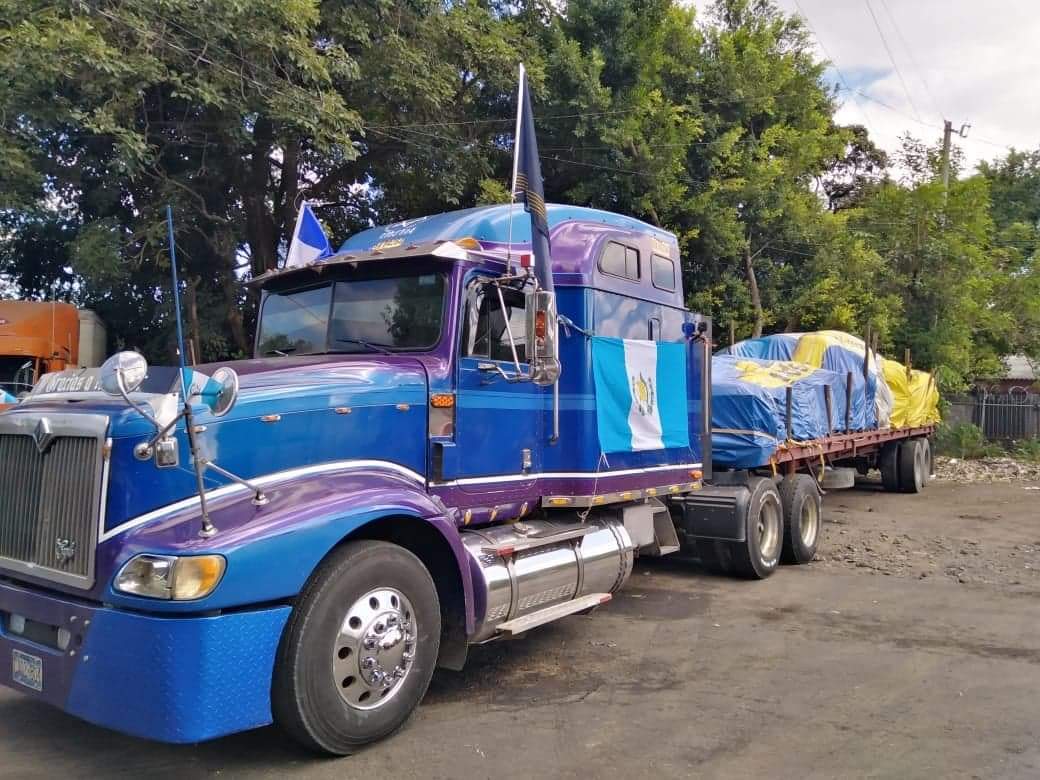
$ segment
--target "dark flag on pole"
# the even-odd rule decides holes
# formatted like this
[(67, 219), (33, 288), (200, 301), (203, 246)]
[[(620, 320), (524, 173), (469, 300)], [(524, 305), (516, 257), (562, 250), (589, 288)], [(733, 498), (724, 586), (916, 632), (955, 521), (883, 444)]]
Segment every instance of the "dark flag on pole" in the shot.
[(512, 196), (522, 200), (531, 220), (532, 248), (536, 278), (541, 288), (548, 291), (553, 291), (550, 242), (543, 184), (531, 103), (524, 66), (520, 64), (520, 71), (517, 118), (515, 138)]

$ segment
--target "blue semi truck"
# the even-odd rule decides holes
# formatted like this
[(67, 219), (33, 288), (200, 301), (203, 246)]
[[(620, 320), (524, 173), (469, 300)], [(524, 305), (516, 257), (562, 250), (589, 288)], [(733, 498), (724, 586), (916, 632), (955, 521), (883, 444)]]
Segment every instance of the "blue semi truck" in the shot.
[(436, 667), (462, 668), (470, 645), (518, 636), (540, 625), (605, 605), (630, 576), (635, 558), (691, 551), (712, 568), (755, 579), (769, 576), (781, 560), (806, 564), (819, 544), (821, 492), (809, 469), (823, 460), (884, 468), (892, 488), (918, 490), (927, 476), (927, 429), (844, 433), (802, 449), (791, 445), (765, 471), (711, 469), (711, 321), (685, 309), (678, 244), (672, 234), (634, 219), (598, 210), (549, 205), (554, 291), (539, 286), (530, 270), (531, 228), (522, 211), (494, 205), (364, 230), (320, 262), (264, 275), (254, 358), (196, 369), (182, 387), (178, 370), (147, 366), (138, 354), (119, 353), (98, 370), (46, 376), (22, 404), (0, 415), (0, 682), (93, 723), (147, 739), (192, 743), (276, 722), (304, 745), (330, 754), (347, 754), (398, 729), (421, 701)]

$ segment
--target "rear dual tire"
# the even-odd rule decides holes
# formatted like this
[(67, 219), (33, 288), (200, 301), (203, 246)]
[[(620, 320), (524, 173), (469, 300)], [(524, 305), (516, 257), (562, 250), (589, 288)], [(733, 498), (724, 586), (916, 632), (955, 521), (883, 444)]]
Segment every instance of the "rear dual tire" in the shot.
[(745, 522), (745, 541), (703, 540), (697, 544), (703, 565), (715, 573), (732, 575), (747, 579), (765, 579), (775, 571), (780, 561), (784, 538), (784, 513), (780, 495), (773, 480), (758, 477), (750, 479), (747, 486), (751, 492)]
[(822, 528), (822, 498), (814, 478), (804, 474), (794, 474), (786, 477), (780, 482), (779, 491), (783, 508), (784, 526), (784, 541), (781, 557), (782, 563), (795, 564), (806, 564), (813, 560), (817, 549)]
[(878, 460), (884, 489), (889, 492), (920, 493), (928, 483), (933, 465), (930, 440), (924, 438), (902, 440), (898, 442), (891, 442), (883, 446)]

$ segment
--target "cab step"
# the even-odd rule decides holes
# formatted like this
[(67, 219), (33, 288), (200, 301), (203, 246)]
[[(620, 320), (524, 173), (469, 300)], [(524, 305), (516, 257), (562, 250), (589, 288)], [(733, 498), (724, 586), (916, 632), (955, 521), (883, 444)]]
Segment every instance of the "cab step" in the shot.
[(573, 600), (561, 603), (514, 619), (503, 623), (498, 626), (498, 633), (509, 636), (516, 636), (534, 628), (577, 613), (593, 609), (610, 601), (613, 596), (609, 593), (591, 593)]

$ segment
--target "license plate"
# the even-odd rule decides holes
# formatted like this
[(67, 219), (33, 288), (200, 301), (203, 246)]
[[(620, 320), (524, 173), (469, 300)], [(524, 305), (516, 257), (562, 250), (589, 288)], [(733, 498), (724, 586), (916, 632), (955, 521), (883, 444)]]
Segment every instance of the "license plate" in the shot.
[(13, 649), (12, 654), (12, 677), (15, 682), (33, 690), (43, 692), (43, 666), (41, 658)]

